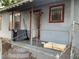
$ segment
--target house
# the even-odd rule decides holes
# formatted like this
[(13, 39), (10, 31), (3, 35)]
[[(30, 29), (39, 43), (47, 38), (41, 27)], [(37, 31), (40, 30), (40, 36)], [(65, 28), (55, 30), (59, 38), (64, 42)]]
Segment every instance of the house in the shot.
[[(52, 42), (50, 41), (54, 42), (53, 41), (62, 43), (66, 44), (64, 43), (68, 42), (69, 38), (68, 39), (69, 34), (68, 32), (70, 24), (70, 21), (72, 21), (67, 19), (70, 19), (70, 13), (71, 15), (70, 10), (71, 9), (70, 6), (71, 8), (70, 3), (72, 2), (61, 0), (54, 1), (48, 0), (50, 1), (46, 0), (46, 2), (39, 0), (41, 1), (38, 1), (36, 0), (34, 3), (30, 2), (32, 3), (28, 3), (26, 4), (25, 2), (21, 3), (22, 5), (23, 3), (27, 5), (20, 6), (20, 3), (19, 4), (15, 4), (11, 6), (5, 8), (1, 10), (1, 18), (0, 16), (1, 20), (1, 26), (0, 37), (11, 38), (11, 31), (12, 33), (11, 29), (15, 29), (13, 28), (18, 27), (18, 29), (28, 29), (26, 30), (31, 31), (30, 29), (32, 29), (32, 35), (33, 39), (36, 35), (40, 37), (38, 38), (43, 41), (48, 41)], [(58, 16), (61, 16), (58, 21), (50, 20), (54, 17), (51, 16), (56, 16), (51, 14), (52, 13), (51, 9), (56, 7), (61, 9), (60, 11), (60, 15)], [(33, 5), (34, 9), (33, 7), (34, 11), (34, 13), (33, 16), (31, 12), (32, 10), (31, 8), (33, 3), (34, 6)], [(16, 27), (14, 23), (17, 22), (19, 23)], [(41, 20), (34, 20), (35, 18), (38, 19), (38, 18)], [(15, 21), (14, 19), (19, 19)], [(38, 5), (37, 1), (38, 2), (40, 3)], [(39, 31), (38, 29), (37, 27), (39, 27)], [(25, 6), (26, 8), (23, 7)], [(39, 33), (36, 33), (37, 32)]]
[[(32, 45), (33, 43), (34, 39), (37, 45), (40, 42), (44, 43), (45, 42), (51, 42), (49, 43), (53, 42), (66, 45), (71, 41), (70, 37), (71, 38), (70, 32), (71, 28), (71, 24), (73, 23), (74, 17), (77, 18), (79, 18), (78, 16), (79, 12), (78, 14), (79, 7), (78, 9), (78, 3), (79, 1), (77, 0), (73, 1), (75, 0), (32, 0), (26, 1), (28, 0), (24, 0), (16, 4), (14, 4), (10, 6), (4, 8), (0, 10), (0, 37), (3, 38), (13, 39), (12, 29), (23, 30), (27, 30), (27, 35), (28, 33), (29, 40), (31, 43)], [(20, 35), (19, 33), (18, 35)]]

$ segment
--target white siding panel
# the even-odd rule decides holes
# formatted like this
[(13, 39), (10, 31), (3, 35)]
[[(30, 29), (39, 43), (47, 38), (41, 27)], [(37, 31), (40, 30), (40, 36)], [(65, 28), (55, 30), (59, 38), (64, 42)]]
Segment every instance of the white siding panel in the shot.
[[(67, 0), (65, 2), (65, 8), (64, 13), (65, 11), (64, 16), (64, 22), (62, 23), (49, 23), (49, 5), (47, 6), (42, 7), (43, 15), (42, 13), (41, 22), (41, 32), (40, 30), (41, 34), (41, 40), (46, 41), (51, 41), (61, 43), (67, 43), (69, 40), (69, 36), (67, 35), (69, 35), (68, 31), (70, 30), (70, 24), (71, 26), (70, 21), (71, 23), (70, 16), (70, 2), (71, 1)], [(53, 30), (57, 30), (58, 31), (53, 31)], [(62, 32), (65, 31), (67, 32)]]
[(2, 27), (0, 31), (0, 37), (9, 38), (11, 38), (11, 31), (9, 31), (9, 13), (3, 13), (2, 16)]
[(42, 32), (41, 35), (41, 40), (46, 41), (52, 42), (65, 44), (68, 43), (68, 38), (69, 40), (68, 36), (68, 32), (64, 32), (52, 31), (40, 31)]

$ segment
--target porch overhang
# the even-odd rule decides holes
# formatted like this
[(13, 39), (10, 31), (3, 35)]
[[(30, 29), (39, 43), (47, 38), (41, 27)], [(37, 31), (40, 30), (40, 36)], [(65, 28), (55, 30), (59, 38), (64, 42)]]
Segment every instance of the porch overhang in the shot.
[(17, 3), (7, 7), (2, 8), (0, 11), (0, 12), (9, 11), (22, 11), (30, 9), (33, 7), (37, 7), (42, 6), (47, 4), (51, 4), (54, 3), (52, 4), (63, 2), (65, 0), (44, 0), (46, 1), (42, 0), (24, 0), (22, 1)]
[(0, 12), (6, 11), (10, 11), (17, 10), (21, 9), (21, 7), (26, 5), (27, 4), (26, 8), (29, 4), (30, 2), (30, 4), (34, 1), (32, 0), (24, 0), (22, 1), (9, 6), (5, 7), (1, 9), (0, 8)]

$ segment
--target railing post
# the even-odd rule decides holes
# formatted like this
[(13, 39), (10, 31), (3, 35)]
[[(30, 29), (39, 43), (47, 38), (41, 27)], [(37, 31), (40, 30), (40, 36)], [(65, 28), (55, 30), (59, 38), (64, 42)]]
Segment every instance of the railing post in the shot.
[(58, 58), (60, 57), (58, 53), (56, 56), (56, 59), (60, 59)]
[(74, 29), (75, 31), (74, 26), (75, 28), (75, 21), (73, 21), (72, 28), (72, 36), (71, 43), (72, 41), (71, 50), (70, 59), (73, 59), (74, 54), (73, 53), (74, 48), (73, 48), (75, 37)]

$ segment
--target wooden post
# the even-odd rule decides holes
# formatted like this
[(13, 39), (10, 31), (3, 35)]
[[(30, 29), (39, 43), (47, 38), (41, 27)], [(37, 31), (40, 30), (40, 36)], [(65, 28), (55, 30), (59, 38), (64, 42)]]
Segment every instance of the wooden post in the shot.
[(33, 36), (32, 31), (33, 33), (32, 29), (32, 25), (33, 17), (33, 9), (32, 7), (31, 16), (31, 41), (30, 41), (32, 46), (33, 42), (32, 37)]
[(14, 27), (14, 19), (13, 14), (14, 12), (12, 10), (12, 30)]

